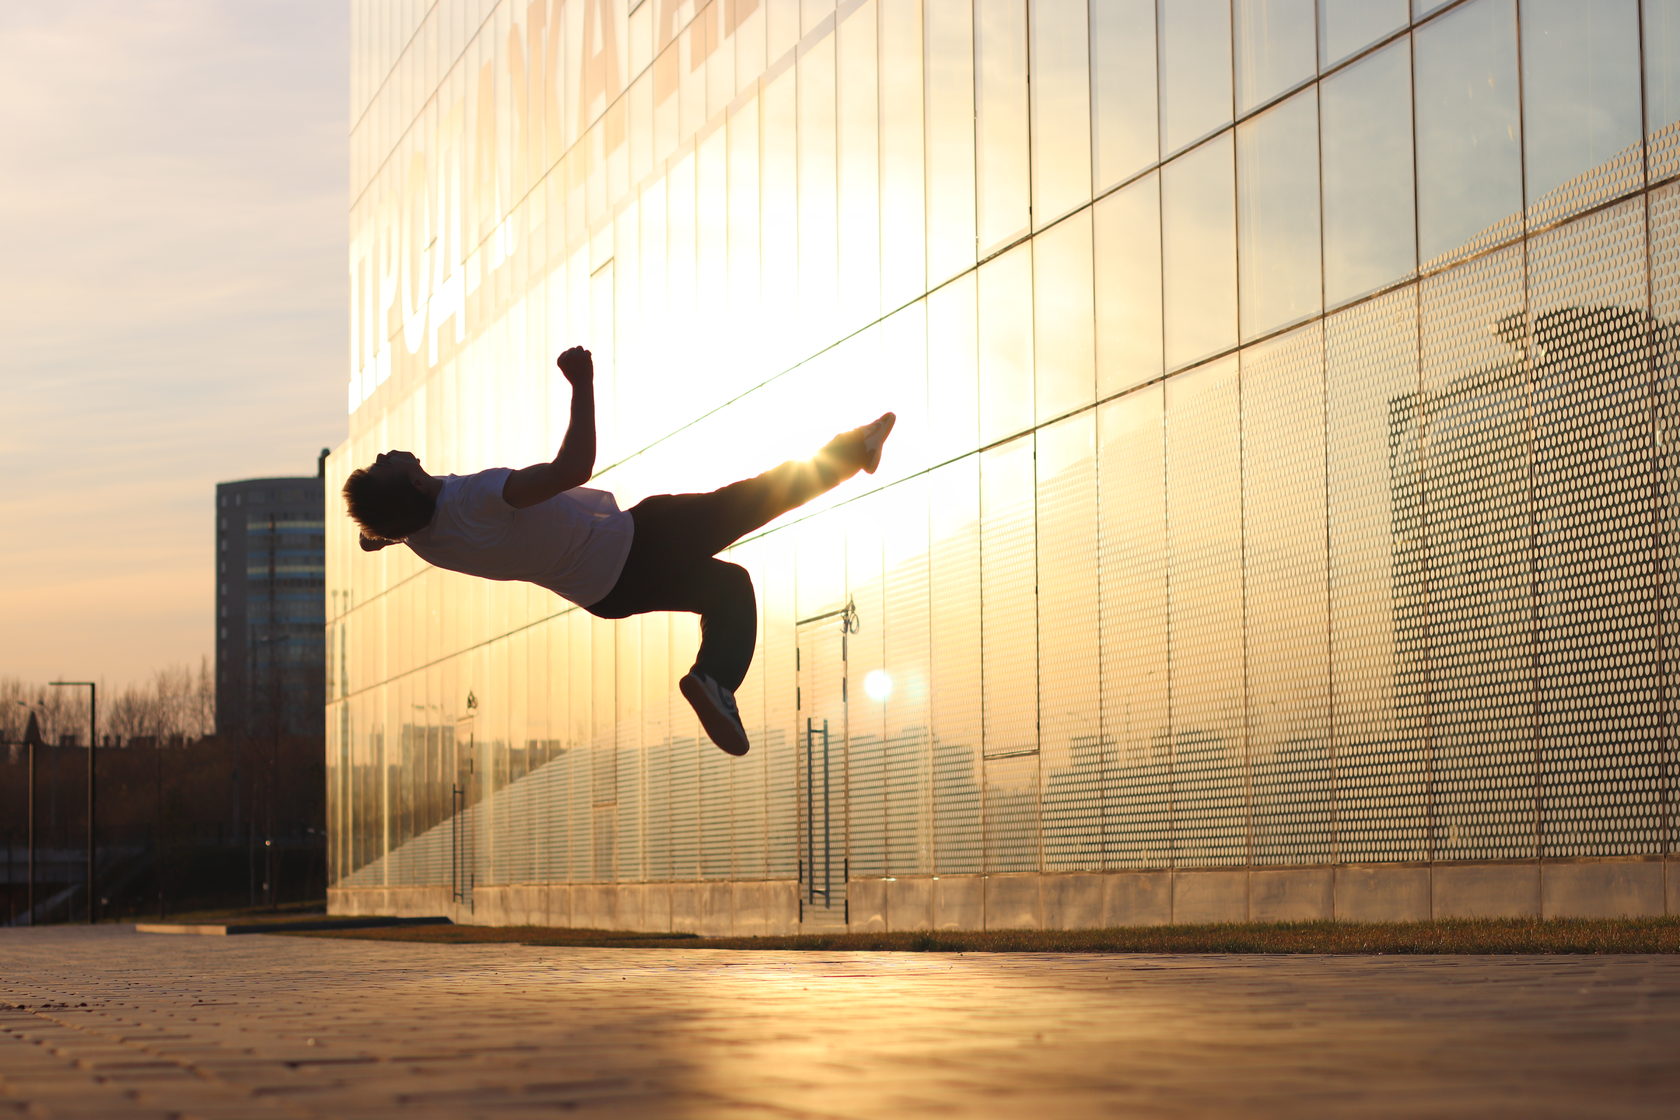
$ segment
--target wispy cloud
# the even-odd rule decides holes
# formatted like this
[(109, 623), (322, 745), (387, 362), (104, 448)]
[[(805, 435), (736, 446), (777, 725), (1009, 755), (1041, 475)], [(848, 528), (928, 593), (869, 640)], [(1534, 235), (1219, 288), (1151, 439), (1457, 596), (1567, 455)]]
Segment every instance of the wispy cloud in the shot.
[(36, 677), (59, 672), (98, 673), (120, 682), (212, 650), (213, 483), (231, 478), (312, 472), (316, 450), (342, 438), (345, 361), (347, 18), (342, 0), (60, 0), (52, 4), (0, 5), (0, 378), (0, 579), (0, 673)]

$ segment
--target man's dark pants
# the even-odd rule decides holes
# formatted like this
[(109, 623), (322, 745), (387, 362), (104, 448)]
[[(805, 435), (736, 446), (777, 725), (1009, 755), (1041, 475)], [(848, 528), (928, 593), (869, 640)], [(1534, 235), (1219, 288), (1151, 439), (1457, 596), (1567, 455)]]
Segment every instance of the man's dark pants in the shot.
[(741, 686), (754, 654), (757, 624), (756, 598), (750, 576), (742, 566), (717, 559), (715, 554), (777, 517), (823, 493), (856, 472), (856, 448), (841, 446), (840, 436), (811, 461), (791, 461), (755, 477), (707, 493), (652, 495), (629, 510), (635, 525), (632, 545), (619, 579), (607, 596), (586, 608), (597, 617), (615, 619), (657, 611), (679, 611), (700, 614), (702, 639), (693, 671), (704, 674), (732, 692)]

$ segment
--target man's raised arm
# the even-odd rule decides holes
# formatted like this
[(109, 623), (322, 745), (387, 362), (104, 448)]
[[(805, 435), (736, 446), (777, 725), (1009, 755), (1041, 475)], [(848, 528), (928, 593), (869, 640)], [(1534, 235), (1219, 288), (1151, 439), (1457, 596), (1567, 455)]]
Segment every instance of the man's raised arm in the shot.
[(511, 473), (504, 484), (503, 498), (512, 507), (523, 508), (537, 504), (584, 483), (592, 477), (596, 453), (596, 436), (592, 354), (584, 347), (573, 347), (562, 353), (556, 363), (571, 386), (572, 396), (569, 426), (554, 461), (525, 467)]

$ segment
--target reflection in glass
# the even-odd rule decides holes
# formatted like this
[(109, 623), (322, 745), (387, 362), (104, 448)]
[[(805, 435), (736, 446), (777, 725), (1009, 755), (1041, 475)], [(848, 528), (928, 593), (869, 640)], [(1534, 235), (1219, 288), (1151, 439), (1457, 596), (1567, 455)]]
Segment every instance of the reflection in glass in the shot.
[(1415, 72), (1419, 243), (1421, 260), (1429, 262), (1509, 237), (1523, 206), (1517, 90), (1515, 0), (1475, 0), (1417, 31)]
[(1095, 397), (1095, 371), (1092, 236), (1092, 213), (1088, 207), (1039, 234), (1033, 241), (1034, 350), (1036, 417), (1039, 424), (1090, 403)]
[(1036, 475), (1039, 702), (1044, 843), (1046, 870), (1099, 869), (1102, 865), (1102, 787), (1108, 760), (1099, 727), (1100, 697), (1099, 650), (1099, 556), (1095, 409), (1040, 429), (1037, 434)]
[[(977, 234), (981, 256), (1027, 232), (1031, 199), (1028, 124), (1026, 0), (975, 0), (975, 54), (976, 76), (975, 125), (976, 140)], [(943, 200), (935, 197), (934, 205), (943, 205)]]
[(975, 258), (975, 89), (973, 13), (970, 0), (929, 0), (922, 11), (926, 51), (927, 284), (934, 285), (973, 265)]
[(880, 315), (881, 239), (880, 212), (881, 185), (876, 72), (878, 52), (876, 10), (873, 1), (852, 12), (838, 27), (838, 80), (845, 95), (837, 98), (839, 242), (838, 294), (842, 309), (838, 324), (843, 333)]
[(984, 446), (1033, 426), (1034, 410), (1033, 357), (1033, 244), (1027, 241), (979, 268), (979, 393), (980, 445)]
[(1164, 166), (1161, 173), (1165, 358), (1168, 368), (1178, 367), (1232, 346), (1236, 335), (1236, 237), (1231, 134), (1227, 133)]
[(920, 12), (912, 6), (888, 3), (879, 8), (878, 61), (880, 130), (881, 297), (884, 308), (900, 307), (926, 290), (926, 187), (925, 174), (922, 39)]
[(1406, 26), (1408, 19), (1407, 0), (1319, 0), (1321, 66), (1327, 68), (1393, 31)]
[(1333, 306), (1411, 274), (1416, 263), (1413, 185), (1409, 42), (1403, 39), (1323, 81), (1320, 88), (1324, 233), (1324, 282), (1326, 303)]
[(1032, 0), (1030, 91), (1032, 102), (1032, 203), (1034, 226), (1042, 227), (1090, 199), (1092, 175), (1091, 86), (1089, 78), (1090, 44), (1087, 29), (1087, 0)]
[(1096, 312), (1096, 347), (1099, 399), (1153, 378), (1162, 372), (1162, 312), (1159, 177), (1154, 173), (1100, 200), (1093, 208), (1094, 279)]
[(969, 456), (928, 475), (930, 521), (929, 578), (930, 631), (930, 710), (932, 729), (932, 772), (935, 851), (942, 874), (981, 871), (981, 754), (980, 647), (979, 456)]
[(1327, 597), (1323, 331), (1316, 322), (1248, 349), (1241, 354), (1242, 409), (1243, 549), (1248, 746), (1251, 772), (1253, 862), (1280, 864), (1321, 863), (1331, 858), (1333, 795), (1322, 776), (1332, 767)]
[(1318, 122), (1316, 90), (1310, 88), (1241, 125), (1236, 132), (1241, 333), (1244, 340), (1317, 312), (1321, 308), (1319, 235)]
[(1530, 449), (1532, 404), (1519, 331), (1524, 302), (1523, 246), (1517, 244), (1426, 279), (1420, 287), (1421, 392), (1394, 407), (1397, 436), (1421, 428), (1423, 499), (1403, 520), (1399, 531), (1422, 534), (1428, 554), (1421, 581), (1414, 570), (1402, 573), (1408, 589), (1395, 605), (1400, 619), (1426, 618), (1428, 676), (1403, 682), (1402, 706), (1427, 703), (1434, 751), (1435, 856), (1446, 859), (1531, 857), (1536, 853), (1534, 624)]
[(1314, 75), (1316, 67), (1314, 0), (1238, 0), (1234, 6), (1235, 30), (1236, 109), (1239, 116)]
[(1451, 2), (1451, 0), (1412, 0), (1412, 13), (1414, 21), (1420, 20), (1425, 16)]
[(1104, 798), (1104, 859), (1108, 867), (1156, 867), (1169, 865), (1172, 857), (1172, 757), (1169, 715), (1169, 683), (1166, 520), (1164, 467), (1163, 386), (1158, 384), (1108, 401), (1098, 408), (1099, 596), (1102, 732), (1105, 751), (1112, 753), (1113, 763)]
[(1396, 408), (1418, 395), (1417, 286), (1403, 287), (1325, 319), (1326, 411), (1330, 644), (1332, 669), (1332, 717), (1337, 757), (1338, 858), (1352, 862), (1426, 858), (1428, 851), (1428, 725), (1421, 684), (1427, 671), (1424, 617), (1418, 612), (1398, 613), (1396, 604), (1421, 594), (1423, 537), (1415, 515), (1422, 498), (1419, 473), (1420, 433)]
[(1230, 0), (1175, 0), (1160, 7), (1160, 79), (1162, 152), (1173, 153), (1232, 120)]
[(1175, 817), (1198, 822), (1175, 836), (1175, 861), (1182, 866), (1230, 865), (1245, 862), (1247, 831), (1243, 691), (1232, 687), (1244, 674), (1240, 414), (1236, 358), (1228, 357), (1166, 380), (1165, 416), (1170, 665), (1172, 676), (1170, 702)]
[(1639, 71), (1639, 10), (1634, 0), (1598, 0), (1590, 5), (1561, 0), (1524, 0), (1522, 14), (1523, 115), (1526, 188), (1534, 221), (1550, 221), (1641, 185), (1640, 153), (1633, 149), (1641, 137)]
[(1680, 0), (1644, 0), (1642, 7), (1643, 57), (1645, 80), (1645, 126), (1650, 139), (1650, 178), (1668, 177), (1680, 169)]
[(979, 422), (977, 285), (975, 273), (969, 273), (927, 295), (927, 384), (929, 460), (938, 464), (973, 450), (979, 445)]
[(1159, 121), (1157, 109), (1155, 0), (1103, 0), (1090, 6), (1091, 96), (1094, 189), (1100, 192), (1154, 162), (1159, 153)]

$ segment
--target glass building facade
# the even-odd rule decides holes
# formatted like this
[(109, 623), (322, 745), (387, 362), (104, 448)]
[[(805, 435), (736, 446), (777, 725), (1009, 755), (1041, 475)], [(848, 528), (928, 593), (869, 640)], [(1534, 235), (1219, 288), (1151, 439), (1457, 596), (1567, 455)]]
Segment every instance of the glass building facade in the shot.
[(474, 913), (477, 920), (763, 932), (798, 928), (1063, 925), (1199, 919), (1672, 912), (1673, 783), (1680, 457), (1680, 0), (455, 0), (399, 4), (353, 4), (350, 436), (329, 460), (329, 487), (388, 447), (413, 448), (435, 474), (547, 460), (563, 434), (569, 395), (552, 359), (574, 342), (596, 351), (603, 485), (621, 497), (710, 488), (773, 465), (889, 408), (901, 418), (883, 465), (733, 548), (760, 590), (760, 653), (738, 700), (755, 748), (741, 760), (710, 747), (674, 687), (698, 641), (688, 614), (603, 622), (541, 590), (431, 570), (402, 548), (362, 555), (347, 518), (328, 517), (328, 749), (333, 906), (341, 910)]

